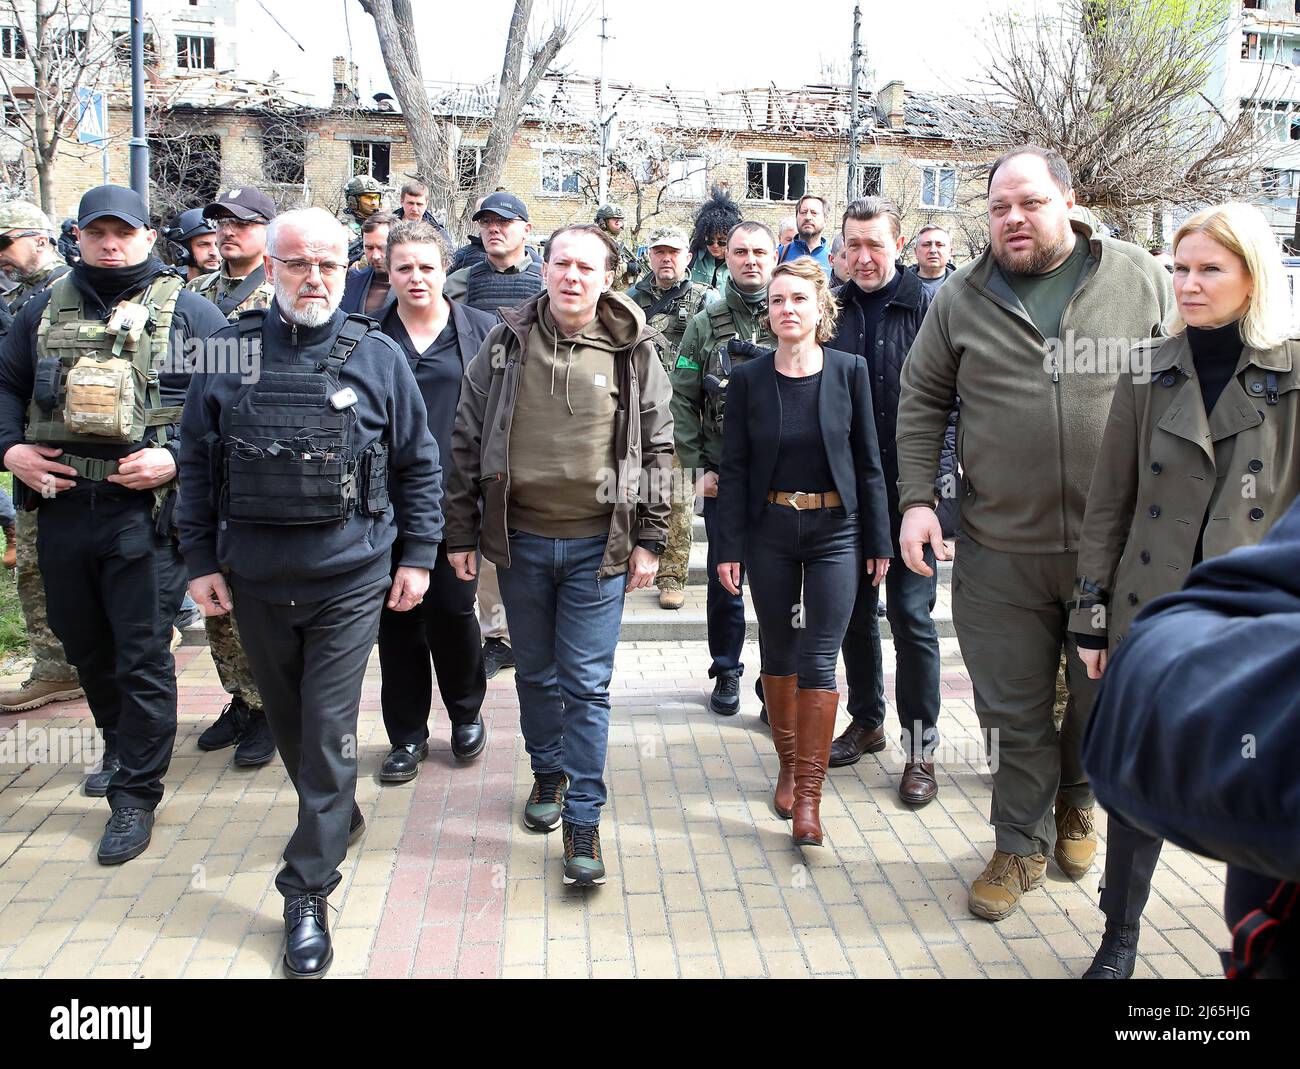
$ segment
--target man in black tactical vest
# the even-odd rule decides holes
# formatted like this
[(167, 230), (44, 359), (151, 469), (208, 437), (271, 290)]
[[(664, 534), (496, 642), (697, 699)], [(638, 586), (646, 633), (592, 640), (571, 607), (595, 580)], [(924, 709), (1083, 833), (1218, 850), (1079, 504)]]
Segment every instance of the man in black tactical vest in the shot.
[(537, 295), (543, 288), (541, 269), (528, 252), (526, 240), (532, 230), (527, 208), (523, 201), (508, 192), (497, 192), (488, 196), (472, 218), (478, 224), (486, 258), (482, 262), (455, 272), (448, 277), (444, 290), (446, 296), (476, 309), (497, 313), (503, 308), (514, 307)]
[(176, 733), (176, 683), (169, 639), (185, 586), (183, 565), (171, 536), (179, 420), (187, 380), (175, 358), (192, 340), (205, 338), (225, 322), (208, 301), (188, 292), (152, 253), (156, 238), (143, 199), (131, 190), (101, 185), (83, 195), (77, 216), (82, 259), (69, 275), (25, 304), (0, 350), (0, 455), (40, 509), (38, 560), (45, 580), (49, 623), (76, 669), (105, 746), (102, 770), (86, 780), (86, 794), (107, 796), (113, 810), (98, 849), (101, 864), (127, 862), (147, 849)]
[[(193, 376), (186, 405), (181, 467), (186, 489), (180, 510), (181, 541), (194, 598), (209, 616), (234, 611), (275, 742), (299, 797), (298, 821), (275, 884), (285, 898), (285, 972), (292, 977), (323, 976), (333, 958), (325, 900), (338, 883), (348, 843), (361, 834), (365, 823), (355, 800), (359, 700), (367, 661), (376, 640), (382, 606), (406, 612), (422, 601), (441, 540), (440, 467), (421, 394), (402, 350), (369, 319), (339, 312), (347, 263), (347, 231), (324, 210), (313, 208), (281, 214), (271, 225), (265, 267), (276, 293), (269, 309), (246, 312), (212, 339), (211, 347), (233, 344), (260, 357), (257, 376), (228, 372)], [(403, 558), (390, 583), (390, 555), (400, 527)]]

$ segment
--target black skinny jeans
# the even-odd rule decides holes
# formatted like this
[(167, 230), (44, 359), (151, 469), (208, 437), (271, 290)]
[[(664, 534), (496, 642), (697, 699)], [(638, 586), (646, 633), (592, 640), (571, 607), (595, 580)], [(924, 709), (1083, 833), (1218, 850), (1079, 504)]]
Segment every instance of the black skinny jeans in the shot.
[[(478, 718), (487, 688), (479, 628), (474, 607), (478, 581), (466, 582), (457, 578), (448, 560), (445, 546), (441, 545), (424, 602), (405, 613), (383, 608), (379, 625), (378, 644), (382, 678), (381, 709), (391, 746), (423, 743), (429, 737), (428, 722), (432, 701), (432, 678), (436, 671), (439, 690), (452, 724), (471, 724)], [(401, 545), (394, 545), (393, 561), (401, 561)]]
[(797, 674), (799, 688), (836, 690), (836, 671), (839, 653), (853, 609), (859, 583), (864, 579), (858, 514), (846, 515), (844, 508), (801, 510), (770, 503), (765, 505), (760, 522), (747, 532), (746, 569), (762, 638), (761, 653), (763, 674), (781, 676)]

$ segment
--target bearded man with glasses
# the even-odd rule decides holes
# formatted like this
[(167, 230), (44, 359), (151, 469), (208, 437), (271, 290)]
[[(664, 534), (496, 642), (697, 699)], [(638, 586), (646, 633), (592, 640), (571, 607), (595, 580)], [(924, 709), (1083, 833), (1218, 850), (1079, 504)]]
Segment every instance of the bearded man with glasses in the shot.
[[(325, 900), (338, 883), (347, 847), (365, 828), (356, 802), (358, 709), (367, 660), (377, 638), (382, 607), (405, 612), (422, 602), (442, 536), (441, 472), (422, 397), (404, 353), (370, 318), (340, 312), (349, 236), (340, 223), (318, 207), (278, 215), (269, 228), (264, 268), (276, 295), (265, 312), (248, 312), (212, 337), (208, 348), (239, 347), (239, 368), (193, 375), (183, 418), (181, 540), (194, 599), (210, 617), (234, 611), (277, 748), (299, 796), (298, 821), (275, 884), (285, 898), (286, 975), (305, 978), (323, 975), (333, 958)], [(390, 581), (390, 557), (400, 529), (401, 558)]]

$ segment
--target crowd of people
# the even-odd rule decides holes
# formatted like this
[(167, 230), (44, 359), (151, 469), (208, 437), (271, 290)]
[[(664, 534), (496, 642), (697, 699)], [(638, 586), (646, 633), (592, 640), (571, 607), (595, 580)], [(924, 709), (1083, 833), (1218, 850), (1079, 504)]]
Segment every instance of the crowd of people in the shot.
[[(771, 805), (801, 848), (824, 843), (819, 807), (827, 775), (889, 746), (881, 617), (893, 637), (903, 805), (924, 807), (939, 795), (940, 654), (934, 615), (940, 562), (953, 559), (953, 619), (991, 757), (993, 854), (968, 890), (971, 913), (998, 922), (1043, 882), (1050, 858), (1073, 881), (1094, 869), (1097, 806), (1084, 765), (1084, 735), (1109, 658), (1196, 564), (1260, 541), (1300, 491), (1296, 375), (1277, 249), (1260, 213), (1235, 203), (1194, 213), (1174, 235), (1171, 272), (1150, 252), (1108, 235), (1074, 199), (1069, 168), (1059, 154), (1030, 145), (1008, 151), (989, 167), (987, 248), (958, 269), (944, 227), (906, 234), (899, 209), (877, 195), (849, 202), (831, 236), (829, 201), (807, 193), (777, 234), (715, 188), (687, 231), (660, 225), (633, 249), (617, 205), (550, 233), (538, 251), (526, 202), (501, 189), (474, 204), (474, 235), (455, 251), (422, 182), (405, 183), (391, 212), (373, 178), (349, 182), (345, 211), (285, 210), (253, 186), (230, 189), (164, 228), (174, 267), (163, 264), (143, 199), (108, 184), (85, 192), (76, 215), (77, 262), (63, 263), (51, 221), (30, 203), (0, 204), (0, 266), (19, 284), (7, 300), (0, 351), (0, 455), (14, 478), (18, 509), (4, 516), (34, 659), (31, 677), (0, 699), (6, 713), (85, 695), (105, 748), (83, 789), (111, 807), (97, 856), (121, 865), (148, 850), (177, 731), (174, 626), (197, 608), (228, 704), (196, 743), (254, 768), (280, 755), (300, 800), (277, 885), (285, 900), (286, 974), (323, 976), (333, 957), (326, 904), (349, 846), (366, 831), (356, 800), (358, 707), (369, 650), (378, 644), (387, 750), (376, 773), (384, 785), (412, 782), (428, 755), (435, 680), (457, 761), (475, 761), (490, 743), (482, 709), (489, 678), (512, 666), (533, 783), (520, 814), (528, 829), (562, 832), (564, 884), (605, 883), (600, 837), (614, 660), (627, 591), (654, 588), (665, 611), (684, 605), (695, 507), (707, 531), (708, 709), (726, 717), (741, 709), (746, 583), (760, 624), (758, 694), (778, 761)], [(1112, 812), (1101, 904), (1107, 924), (1088, 977), (1131, 977), (1160, 839), (1139, 819)], [(1244, 872), (1240, 901), (1267, 892), (1267, 874)], [(836, 738), (841, 658), (850, 724)], [(1123, 366), (1077, 354), (1118, 352)]]

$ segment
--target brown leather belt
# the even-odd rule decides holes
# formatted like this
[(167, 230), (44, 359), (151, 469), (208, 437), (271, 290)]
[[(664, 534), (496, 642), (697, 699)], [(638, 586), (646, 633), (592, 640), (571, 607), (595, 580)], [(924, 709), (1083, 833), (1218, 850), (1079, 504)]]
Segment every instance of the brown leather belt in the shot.
[(813, 493), (798, 491), (792, 492), (769, 490), (767, 497), (767, 502), (791, 507), (797, 511), (841, 507), (843, 502), (838, 492)]

